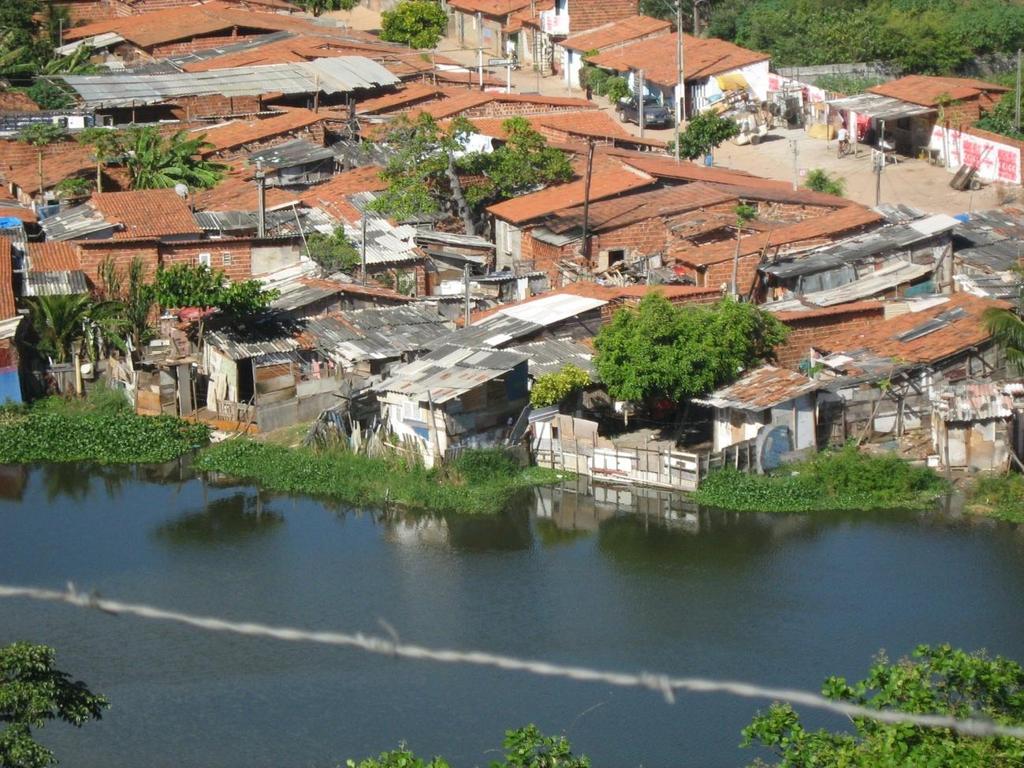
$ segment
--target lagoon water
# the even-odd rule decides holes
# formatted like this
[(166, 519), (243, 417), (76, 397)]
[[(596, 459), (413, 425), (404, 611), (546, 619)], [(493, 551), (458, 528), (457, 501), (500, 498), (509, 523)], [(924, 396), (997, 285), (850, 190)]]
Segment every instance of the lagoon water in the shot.
[[(573, 488), (527, 494), (501, 517), (431, 519), (352, 510), (313, 499), (276, 496), (245, 486), (213, 486), (174, 465), (161, 468), (3, 467), (0, 473), (0, 582), (60, 587), (68, 581), (110, 597), (201, 614), (309, 628), (380, 632), (383, 619), (407, 642), (503, 653), (618, 670), (710, 676), (816, 689), (828, 674), (860, 675), (880, 648), (897, 657), (921, 642), (944, 642), (1024, 659), (1024, 529), (942, 513), (780, 516), (688, 510), (681, 502), (653, 494), (641, 498)], [(738, 747), (740, 732), (760, 703), (709, 695), (684, 695), (672, 706), (653, 694), (482, 669), (395, 660), (349, 650), (217, 634), (57, 605), (0, 600), (0, 645), (19, 639), (56, 646), (59, 665), (109, 697), (113, 705), (102, 721), (82, 728), (48, 725), (41, 737), (72, 768), (325, 768), (394, 747), (402, 740), (420, 755), (444, 754), (456, 768), (486, 764), (498, 757), (503, 729), (535, 721), (546, 732), (563, 732), (599, 766), (738, 766), (757, 756)]]

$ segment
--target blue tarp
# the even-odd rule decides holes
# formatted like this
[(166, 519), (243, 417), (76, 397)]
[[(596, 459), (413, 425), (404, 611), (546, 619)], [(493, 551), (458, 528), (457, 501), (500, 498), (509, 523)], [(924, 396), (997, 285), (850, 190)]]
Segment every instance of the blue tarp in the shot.
[(0, 217), (0, 229), (22, 229), (22, 224), (21, 220), (15, 217)]
[(22, 403), (20, 380), (17, 367), (0, 368), (0, 403), (4, 403), (9, 401), (15, 403)]

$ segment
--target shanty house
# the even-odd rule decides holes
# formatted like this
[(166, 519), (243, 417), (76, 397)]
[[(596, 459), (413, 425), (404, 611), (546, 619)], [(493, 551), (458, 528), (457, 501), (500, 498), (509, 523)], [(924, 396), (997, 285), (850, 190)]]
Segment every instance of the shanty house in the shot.
[(816, 392), (821, 386), (818, 382), (797, 372), (765, 365), (748, 373), (732, 384), (693, 401), (714, 408), (713, 437), (713, 451), (718, 452), (736, 444), (757, 439), (766, 428), (782, 427), (788, 430), (790, 451), (816, 447)]
[(963, 216), (953, 232), (955, 281), (959, 290), (991, 298), (1014, 301), (1020, 296), (1023, 281), (1019, 271), (1024, 255), (1024, 211), (1012, 206), (999, 209), (974, 212)]
[(941, 465), (960, 469), (990, 471), (1001, 471), (1007, 468), (1011, 455), (1018, 458), (1024, 450), (1024, 431), (1020, 416), (1024, 408), (1024, 385), (1018, 382), (1005, 384), (990, 381), (978, 382), (965, 381), (948, 387), (938, 392), (933, 404), (932, 425), (933, 448)]
[(419, 451), (426, 465), (431, 466), (453, 448), (490, 446), (507, 438), (510, 423), (519, 417), (529, 398), (527, 356), (513, 352), (445, 345), (394, 371), (393, 375), (375, 387), (380, 404), (381, 416), (399, 438)]
[[(686, 116), (697, 114), (723, 99), (729, 91), (740, 91), (758, 103), (767, 99), (769, 80), (769, 55), (749, 50), (717, 38), (699, 38), (683, 35)], [(647, 93), (657, 95), (666, 108), (675, 109), (679, 79), (676, 32), (641, 40), (589, 57), (588, 63), (625, 75), (634, 91), (638, 85), (639, 72), (643, 71)]]
[(935, 215), (907, 223), (883, 227), (852, 236), (837, 243), (807, 252), (782, 256), (759, 268), (765, 279), (767, 296), (776, 302), (770, 306), (776, 310), (798, 310), (806, 306), (826, 307), (876, 297), (895, 298), (951, 291), (953, 285), (952, 244), (951, 233), (958, 221), (946, 215)]

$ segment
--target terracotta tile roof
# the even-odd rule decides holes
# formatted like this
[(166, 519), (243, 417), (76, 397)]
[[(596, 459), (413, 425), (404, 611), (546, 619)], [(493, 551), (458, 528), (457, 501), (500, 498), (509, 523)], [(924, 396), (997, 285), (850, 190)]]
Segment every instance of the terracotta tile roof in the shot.
[(698, 402), (720, 408), (731, 408), (750, 411), (761, 411), (783, 403), (813, 391), (821, 387), (821, 383), (794, 371), (766, 365), (749, 372), (729, 386), (716, 390), (705, 398), (700, 398)]
[[(847, 233), (882, 221), (882, 215), (857, 205), (772, 229), (767, 232), (745, 236), (740, 239), (740, 257), (764, 251), (770, 252), (781, 246), (814, 240), (827, 240), (836, 238)], [(672, 252), (671, 256), (677, 261), (699, 267), (704, 267), (734, 258), (736, 251), (736, 240), (729, 240), (689, 247)]]
[[(256, 186), (250, 173), (236, 172), (227, 175), (215, 188), (197, 191), (194, 195), (194, 202), (197, 210), (208, 211), (255, 211), (258, 207)], [(300, 199), (297, 193), (277, 187), (266, 187), (265, 192), (266, 208), (272, 210), (289, 206)]]
[(12, 244), (9, 239), (0, 237), (0, 318), (5, 320), (16, 316), (17, 314), (13, 289), (13, 277)]
[[(544, 129), (559, 134), (614, 140), (630, 143), (639, 143), (656, 147), (663, 147), (665, 143), (657, 140), (640, 139), (627, 131), (616, 120), (606, 113), (597, 109), (591, 109), (585, 111), (528, 116), (524, 117), (538, 132), (547, 133)], [(468, 118), (481, 134), (500, 139), (507, 139), (507, 133), (503, 124), (510, 118), (502, 117), (499, 118)]]
[(672, 22), (643, 15), (637, 15), (607, 23), (582, 33), (572, 35), (559, 42), (562, 47), (585, 53), (592, 50), (600, 51), (615, 45), (664, 32), (671, 31)]
[(404, 52), (393, 45), (371, 40), (348, 39), (318, 34), (307, 34), (274, 41), (239, 51), (235, 51), (185, 64), (183, 70), (189, 72), (201, 72), (226, 68), (292, 62), (310, 61), (319, 58), (359, 55), (375, 58), (375, 54), (383, 55)]
[(463, 13), (473, 13), (480, 12), (491, 17), (503, 17), (514, 11), (530, 6), (531, 0), (448, 0), (449, 6)]
[[(479, 78), (477, 71), (436, 70), (431, 73), (431, 77), (436, 81), (467, 86), (466, 90), (473, 90), (478, 86)], [(485, 73), (483, 80), (484, 85), (490, 87), (505, 87), (506, 82), (504, 77), (498, 77)]]
[[(516, 224), (521, 224), (540, 217), (553, 211), (582, 204), (585, 191), (584, 178), (569, 183), (558, 185), (489, 206), (487, 210), (497, 218)], [(590, 194), (591, 202), (621, 194), (630, 190), (653, 185), (653, 179), (645, 174), (633, 173), (627, 170), (594, 172), (591, 179)]]
[[(62, 142), (45, 148), (43, 166), (43, 183), (46, 190), (65, 179), (74, 176), (95, 176), (95, 162), (92, 158), (92, 148), (73, 142)], [(26, 156), (19, 158), (17, 164), (5, 166), (1, 171), (5, 180), (11, 182), (28, 194), (34, 194), (39, 191), (39, 169), (37, 152), (32, 147), (33, 151)]]
[[(921, 311), (907, 313), (836, 335), (818, 350), (832, 352), (850, 352), (865, 349), (877, 355), (915, 363), (934, 363), (971, 347), (985, 344), (991, 337), (982, 319), (984, 311), (993, 307), (1010, 307), (1007, 303), (980, 298), (966, 293), (956, 293), (946, 301), (929, 307)], [(924, 324), (934, 321), (935, 330), (922, 333)]]
[(271, 12), (263, 12), (229, 3), (213, 1), (168, 8), (100, 21), (66, 30), (63, 36), (66, 42), (77, 40), (113, 31), (140, 48), (151, 48), (158, 45), (231, 30), (236, 27), (241, 30), (262, 32), (289, 31), (316, 36), (352, 36), (352, 31), (340, 28), (336, 30), (316, 24), (306, 17)]
[(881, 317), (884, 313), (884, 303), (876, 300), (867, 300), (847, 303), (829, 307), (809, 307), (805, 309), (782, 311), (772, 313), (776, 318), (785, 323), (811, 319), (869, 311), (875, 312)]
[(5, 195), (0, 195), (3, 200), (0, 204), (0, 218), (15, 218), (26, 223), (35, 223), (38, 219), (36, 212), (29, 208), (24, 207), (13, 202), (6, 202), (10, 199)]
[(206, 154), (238, 148), (247, 144), (293, 133), (323, 121), (327, 116), (308, 109), (293, 108), (274, 116), (255, 120), (233, 121), (208, 128), (195, 129), (191, 132), (197, 135), (205, 133), (205, 140), (213, 144), (214, 150), (208, 150)]
[[(678, 82), (678, 71), (676, 65), (676, 34), (672, 33), (632, 43), (590, 58), (590, 62), (602, 67), (622, 72), (644, 69), (647, 81), (671, 88)], [(768, 54), (752, 51), (717, 38), (697, 38), (684, 34), (684, 57), (685, 79), (689, 81), (727, 72), (770, 58)]]
[(547, 96), (536, 94), (512, 94), (476, 91), (467, 91), (438, 102), (426, 105), (417, 111), (432, 115), (436, 119), (443, 119), (453, 117), (467, 111), (492, 102), (530, 104), (536, 105), (541, 108), (548, 107), (574, 107), (581, 110), (598, 110), (597, 105), (585, 99), (573, 97)]
[[(640, 221), (658, 217), (667, 217), (710, 206), (736, 201), (736, 197), (698, 183), (694, 184), (643, 190), (601, 201), (591, 203), (589, 210), (589, 226), (592, 232), (621, 228)], [(544, 221), (544, 226), (557, 233), (563, 233), (582, 228), (583, 210), (581, 205), (556, 212), (551, 218)]]
[[(320, 208), (335, 218), (343, 218), (351, 221), (360, 218), (358, 211), (353, 208), (347, 199), (351, 195), (361, 192), (372, 192), (387, 189), (387, 183), (379, 176), (383, 169), (379, 166), (366, 166), (338, 174), (325, 182), (309, 188), (302, 193), (301, 200), (307, 206)], [(353, 210), (355, 215), (353, 220)]]
[(74, 243), (67, 241), (49, 242), (31, 242), (27, 243), (28, 269), (32, 272), (58, 272), (76, 270), (81, 270), (81, 264), (77, 248)]
[(0, 236), (0, 321), (15, 317), (17, 313), (13, 288), (13, 256), (12, 241)]
[(103, 217), (106, 221), (120, 223), (123, 228), (114, 234), (114, 239), (140, 239), (179, 235), (201, 235), (202, 231), (194, 220), (187, 204), (173, 189), (154, 189), (123, 192), (98, 193), (91, 196), (90, 203)]
[(1010, 91), (1008, 87), (975, 79), (948, 77), (938, 77), (919, 75), (912, 75), (868, 88), (868, 92), (924, 106), (937, 106), (945, 98), (956, 100), (972, 100), (984, 93), (1004, 93)]
[(570, 4), (569, 33), (574, 34), (596, 28), (607, 23), (629, 18), (639, 13), (639, 0), (573, 0)]
[(405, 86), (396, 92), (358, 102), (356, 111), (361, 114), (371, 114), (388, 113), (424, 100), (444, 97), (446, 91), (436, 86), (423, 83), (413, 83)]

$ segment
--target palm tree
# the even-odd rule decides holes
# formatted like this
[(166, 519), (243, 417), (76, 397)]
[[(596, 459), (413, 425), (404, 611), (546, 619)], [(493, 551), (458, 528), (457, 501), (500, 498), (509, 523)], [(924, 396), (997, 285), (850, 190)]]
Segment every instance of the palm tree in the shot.
[(201, 152), (212, 147), (203, 134), (195, 138), (187, 138), (186, 131), (179, 131), (165, 139), (154, 126), (130, 130), (126, 142), (128, 168), (134, 189), (172, 188), (181, 182), (191, 188), (206, 188), (214, 186), (220, 179), (226, 166), (202, 159)]
[(92, 302), (89, 296), (82, 294), (62, 295), (40, 296), (29, 299), (30, 317), (38, 338), (36, 347), (39, 352), (50, 357), (57, 363), (64, 363), (72, 356), (75, 347), (85, 336), (89, 315), (92, 308)]
[(120, 132), (102, 127), (91, 127), (81, 131), (75, 138), (81, 144), (93, 147), (96, 164), (96, 192), (102, 192), (102, 172), (105, 165), (121, 157), (124, 153), (123, 136)]
[(997, 308), (993, 307), (986, 310), (983, 315), (983, 320), (989, 332), (1002, 348), (1008, 362), (1014, 365), (1019, 371), (1024, 372), (1024, 320), (1011, 309)]

